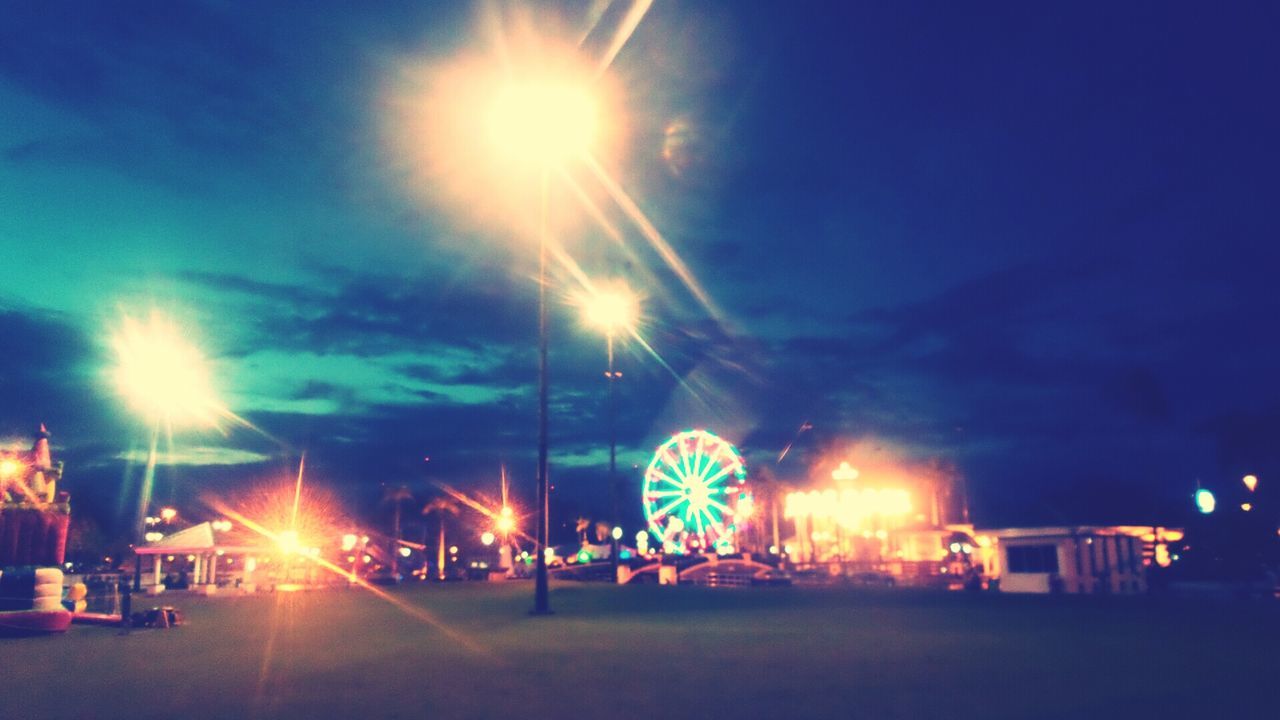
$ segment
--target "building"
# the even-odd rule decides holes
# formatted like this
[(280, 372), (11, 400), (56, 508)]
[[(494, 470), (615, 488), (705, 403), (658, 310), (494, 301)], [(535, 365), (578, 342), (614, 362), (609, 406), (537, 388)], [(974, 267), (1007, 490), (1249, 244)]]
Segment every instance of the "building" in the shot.
[(999, 583), (1000, 590), (1005, 592), (1042, 593), (1134, 594), (1147, 592), (1146, 568), (1160, 541), (1181, 539), (1182, 531), (1148, 526), (1065, 526), (982, 530), (982, 534), (993, 538), (996, 552), (992, 553), (992, 566), (987, 569), (988, 576)]

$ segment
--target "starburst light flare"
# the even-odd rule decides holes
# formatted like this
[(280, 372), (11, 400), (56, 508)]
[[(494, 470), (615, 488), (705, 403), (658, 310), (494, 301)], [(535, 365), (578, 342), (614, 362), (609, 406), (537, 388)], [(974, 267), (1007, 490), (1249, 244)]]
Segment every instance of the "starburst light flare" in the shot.
[(145, 322), (125, 315), (120, 329), (110, 340), (118, 362), (111, 376), (117, 389), (131, 407), (152, 423), (171, 428), (175, 424), (214, 426), (224, 411), (213, 390), (206, 360), (201, 352), (188, 340), (174, 323), (154, 311)]

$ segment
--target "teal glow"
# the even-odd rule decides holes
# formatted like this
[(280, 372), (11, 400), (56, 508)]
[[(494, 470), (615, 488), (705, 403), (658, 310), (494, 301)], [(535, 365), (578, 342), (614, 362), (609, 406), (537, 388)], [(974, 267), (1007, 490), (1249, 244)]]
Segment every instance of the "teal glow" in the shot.
[(1203, 514), (1211, 514), (1216, 508), (1216, 499), (1213, 493), (1207, 489), (1201, 488), (1196, 491), (1195, 496), (1195, 502), (1198, 510)]
[(741, 456), (732, 444), (705, 430), (689, 430), (676, 434), (658, 447), (645, 473), (642, 494), (643, 509), (650, 532), (660, 541), (677, 549), (690, 545), (704, 547), (710, 546), (727, 533), (725, 521), (734, 511), (726, 504), (731, 492), (723, 485), (731, 478), (740, 483), (745, 482), (746, 468)]

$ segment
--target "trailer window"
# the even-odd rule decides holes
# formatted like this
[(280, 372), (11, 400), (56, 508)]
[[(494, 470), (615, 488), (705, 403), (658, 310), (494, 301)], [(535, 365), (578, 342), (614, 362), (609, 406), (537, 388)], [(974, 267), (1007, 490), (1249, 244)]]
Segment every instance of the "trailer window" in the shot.
[(1055, 545), (1030, 545), (1026, 546), (1008, 546), (1008, 568), (1010, 573), (1057, 573), (1059, 569), (1056, 549)]

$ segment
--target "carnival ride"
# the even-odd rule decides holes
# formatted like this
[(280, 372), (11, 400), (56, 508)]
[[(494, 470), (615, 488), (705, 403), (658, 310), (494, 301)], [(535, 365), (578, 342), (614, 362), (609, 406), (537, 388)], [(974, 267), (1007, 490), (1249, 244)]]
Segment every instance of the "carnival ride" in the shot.
[[(29, 451), (0, 450), (0, 633), (65, 632), (74, 615), (64, 606), (62, 564), (64, 560), (70, 517), (69, 494), (56, 489), (62, 474), (62, 462), (54, 463), (50, 455), (48, 430), (42, 424)], [(70, 601), (75, 608), (83, 602), (83, 586), (77, 586)]]
[(750, 504), (750, 494), (746, 487), (746, 466), (733, 444), (706, 430), (696, 429), (677, 433), (658, 447), (644, 475), (642, 495), (644, 513), (648, 529), (660, 544), (662, 551), (670, 553), (731, 552), (735, 547), (738, 528), (735, 517), (746, 514), (737, 512), (741, 502), (744, 510)]

